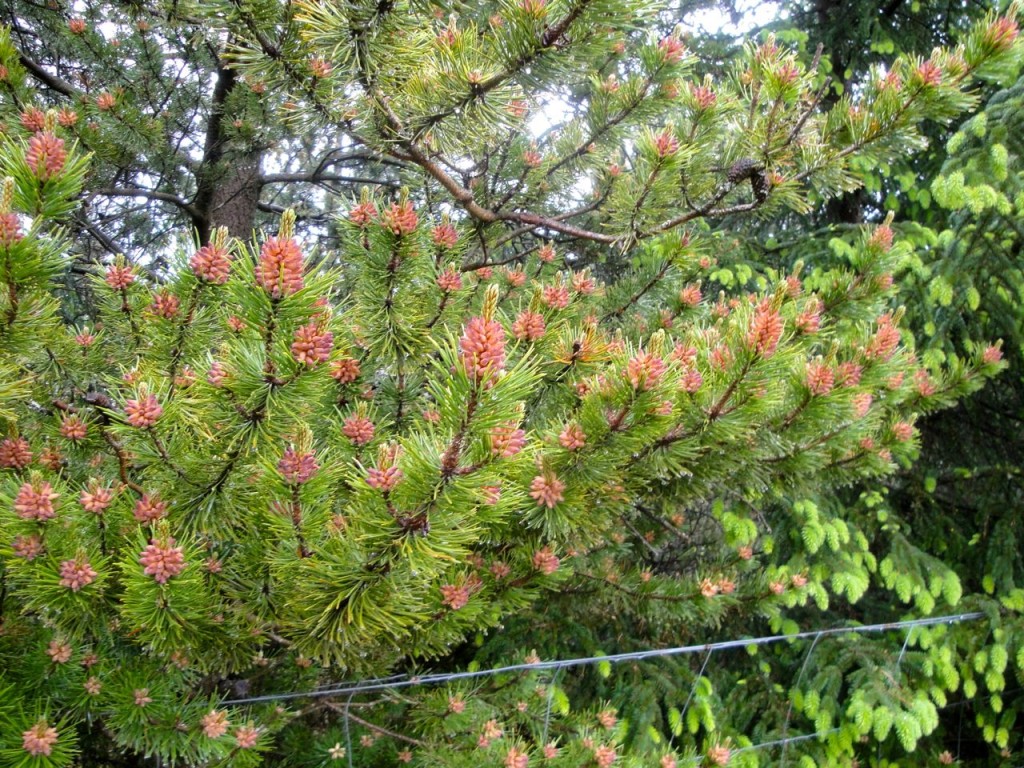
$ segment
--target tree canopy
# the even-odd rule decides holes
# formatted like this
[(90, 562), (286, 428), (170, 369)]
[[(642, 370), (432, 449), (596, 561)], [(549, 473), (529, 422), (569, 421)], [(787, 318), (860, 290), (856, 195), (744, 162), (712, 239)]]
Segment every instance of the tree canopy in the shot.
[[(857, 50), (808, 26), (835, 54), (779, 28), (714, 61), (700, 60), (667, 9), (645, 0), (534, 0), (492, 4), (217, 0), (199, 3), (10, 6), (0, 38), (0, 685), (0, 753), (10, 765), (325, 765), (513, 766), (888, 765), (974, 759), (949, 724), (968, 705), (983, 742), (979, 765), (1008, 758), (1017, 742), (1015, 678), (1024, 666), (1024, 593), (1017, 586), (1016, 455), (968, 441), (919, 455), (959, 422), (942, 413), (1006, 368), (1019, 372), (1019, 65), (1016, 4), (1003, 15), (966, 10), (927, 27), (936, 49), (919, 56), (917, 36)], [(814, 639), (568, 670), (529, 667), (541, 662), (803, 631)], [(935, 617), (947, 611), (962, 618), (892, 633), (815, 635), (824, 628)], [(388, 685), (388, 677), (511, 665), (526, 668), (430, 685)], [(1018, 413), (1017, 378), (975, 396), (966, 407)], [(976, 488), (988, 528), (979, 532), (959, 489)], [(887, 36), (903, 4), (889, 4), (871, 34)], [(933, 137), (965, 118), (937, 164)]]

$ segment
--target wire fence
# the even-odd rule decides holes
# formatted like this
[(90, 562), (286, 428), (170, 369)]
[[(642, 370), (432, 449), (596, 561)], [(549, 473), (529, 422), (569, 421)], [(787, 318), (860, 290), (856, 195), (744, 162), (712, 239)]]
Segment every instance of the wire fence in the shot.
[(613, 664), (664, 657), (716, 652), (812, 638), (817, 642), (820, 638), (849, 634), (877, 633), (944, 624), (953, 624), (982, 619), (986, 614), (979, 612), (957, 614), (893, 622), (803, 631), (798, 633), (735, 639), (713, 643), (637, 651), (616, 654), (524, 663), (471, 671), (417, 675), (397, 675), (363, 680), (341, 685), (305, 691), (292, 691), (222, 701), (223, 705), (243, 705), (299, 699), (330, 697), (345, 697), (370, 692), (441, 684), (518, 672), (532, 672), (563, 669), (605, 663)]
[[(914, 628), (946, 624), (950, 625), (984, 619), (986, 614), (979, 612), (964, 613), (892, 622), (801, 631), (797, 633), (734, 639), (712, 643), (646, 650), (614, 654), (515, 664), (472, 671), (418, 675), (400, 674), (363, 680), (306, 691), (294, 691), (226, 700), (221, 704), (239, 706), (291, 700), (342, 697), (347, 699), (340, 709), (344, 718), (345, 755), (350, 768), (353, 764), (353, 757), (349, 710), (355, 696), (360, 694), (478, 679), (513, 673), (553, 671), (548, 692), (543, 741), (547, 740), (555, 682), (563, 669), (607, 663), (612, 664), (703, 653), (704, 658), (682, 712), (684, 718), (694, 696), (698, 683), (714, 652), (811, 639), (812, 643), (803, 661), (797, 681), (798, 686), (820, 639), (845, 635), (905, 631), (905, 637), (893, 670), (898, 674)], [(779, 764), (787, 766), (788, 748), (791, 744), (824, 739), (841, 731), (839, 727), (817, 732), (790, 736), (788, 732), (793, 709), (790, 701), (781, 738), (741, 747), (731, 750), (732, 755), (779, 748), (783, 749)], [(677, 766), (697, 766), (705, 763), (705, 756), (679, 759)]]

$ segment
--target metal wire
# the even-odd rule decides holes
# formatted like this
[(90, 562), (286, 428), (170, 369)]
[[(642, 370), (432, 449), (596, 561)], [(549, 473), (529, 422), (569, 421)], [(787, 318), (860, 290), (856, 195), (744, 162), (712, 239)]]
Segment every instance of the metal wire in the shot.
[(685, 718), (698, 686), (713, 652), (709, 649), (705, 655), (704, 660), (695, 678), (686, 701), (681, 711), (680, 718), (681, 722), (686, 723)]
[(546, 744), (547, 742), (554, 694), (561, 669), (557, 669), (553, 674), (551, 680), (548, 684), (548, 688), (547, 703), (544, 721), (542, 743)]
[(876, 624), (805, 631), (792, 634), (736, 639), (714, 643), (638, 651), (602, 656), (596, 656), (517, 664), (482, 670), (414, 676), (395, 676), (390, 678), (362, 680), (332, 688), (271, 694), (223, 701), (221, 705), (245, 705), (276, 701), (337, 696), (353, 696), (361, 693), (443, 683), (460, 680), (473, 679), (517, 672), (533, 672), (589, 665), (602, 662), (615, 663), (644, 660), (654, 658), (760, 646), (779, 642), (839, 635), (881, 632), (942, 624), (951, 624), (984, 619), (986, 614), (980, 612), (967, 613)]
[(348, 697), (345, 705), (344, 714), (344, 732), (346, 743), (346, 753), (348, 764), (348, 768), (353, 768), (353, 754), (351, 738), (350, 720), (349, 717), (350, 707), (354, 694)]
[[(788, 706), (786, 717), (783, 728), (783, 741), (785, 745), (783, 749), (781, 760), (781, 764), (783, 768), (787, 765), (788, 749), (788, 743), (787, 739), (789, 730), (789, 726), (794, 708), (794, 702), (791, 696)], [(815, 635), (812, 643), (805, 656), (800, 672), (794, 685), (794, 689), (798, 689), (805, 673), (809, 665), (810, 660), (816, 647), (822, 636), (820, 632)]]
[(813, 739), (820, 738), (839, 732), (841, 729), (837, 727), (826, 731), (789, 737), (773, 741), (756, 744), (731, 751), (734, 754), (780, 746), (787, 746), (792, 743), (796, 743)]

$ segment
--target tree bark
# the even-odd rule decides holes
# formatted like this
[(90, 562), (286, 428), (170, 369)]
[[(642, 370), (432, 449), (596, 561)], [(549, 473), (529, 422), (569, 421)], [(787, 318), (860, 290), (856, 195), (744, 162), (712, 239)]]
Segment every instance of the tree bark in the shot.
[(261, 189), (260, 172), (262, 150), (256, 147), (240, 145), (232, 141), (226, 130), (227, 123), (226, 106), (230, 94), (239, 84), (236, 72), (221, 62), (218, 67), (204, 147), (204, 156), (197, 180), (197, 192), (194, 204), (198, 214), (192, 218), (201, 244), (208, 243), (214, 228), (224, 225), (232, 236), (244, 239), (251, 237)]

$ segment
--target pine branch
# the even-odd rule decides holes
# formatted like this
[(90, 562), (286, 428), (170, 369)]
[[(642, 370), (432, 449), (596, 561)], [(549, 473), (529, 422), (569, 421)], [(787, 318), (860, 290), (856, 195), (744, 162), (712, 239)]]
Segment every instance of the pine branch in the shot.
[(259, 176), (259, 182), (263, 185), (286, 183), (306, 183), (337, 182), (356, 185), (360, 184), (372, 186), (383, 186), (397, 189), (401, 186), (398, 182), (391, 180), (328, 173), (323, 171), (314, 170), (308, 173), (286, 173), (266, 174)]
[(402, 734), (388, 729), (370, 722), (352, 713), (348, 705), (343, 706), (332, 702), (325, 702), (328, 708), (365, 727), (372, 731), (418, 747), (427, 747), (426, 743), (417, 739)]
[(606, 134), (625, 120), (643, 105), (649, 94), (651, 87), (654, 83), (654, 79), (661, 70), (660, 65), (658, 70), (644, 80), (644, 84), (638, 97), (621, 110), (613, 117), (608, 120), (584, 139), (575, 150), (558, 161), (549, 168), (546, 174), (548, 178), (552, 177), (556, 172), (574, 160), (588, 153), (590, 146), (600, 140)]
[(576, 0), (567, 13), (556, 23), (546, 28), (537, 41), (537, 47), (520, 57), (507, 69), (479, 83), (472, 84), (468, 94), (453, 104), (439, 111), (420, 119), (416, 125), (410, 126), (412, 135), (419, 136), (433, 128), (448, 117), (459, 113), (474, 101), (481, 99), (502, 84), (516, 76), (545, 53), (556, 48), (568, 30), (584, 11), (592, 0)]
[(617, 308), (606, 313), (600, 320), (605, 321), (615, 318), (621, 318), (629, 308), (633, 306), (656, 286), (660, 283), (667, 273), (672, 264), (671, 259), (666, 259), (662, 266), (653, 277), (638, 290), (623, 304)]
[(76, 99), (81, 93), (69, 83), (58, 76), (51, 74), (31, 58), (23, 52), (19, 51), (19, 61), (24, 68), (37, 80), (44, 85), (57, 92), (71, 99)]
[(123, 484), (140, 495), (145, 493), (144, 489), (129, 477), (129, 461), (128, 454), (124, 448), (110, 433), (108, 429), (110, 422), (109, 413), (115, 406), (113, 401), (107, 396), (98, 392), (91, 392), (84, 395), (84, 400), (95, 408), (100, 422), (99, 429), (101, 436), (114, 453), (118, 463), (118, 470), (120, 479)]
[(112, 187), (114, 188), (101, 188), (93, 191), (90, 195), (110, 197), (126, 197), (133, 198), (137, 197), (171, 203), (195, 219), (202, 216), (198, 208), (193, 204), (176, 194), (138, 187), (124, 188)]
[(170, 382), (170, 388), (167, 400), (173, 399), (176, 389), (178, 368), (183, 356), (185, 342), (189, 329), (199, 305), (200, 296), (202, 289), (202, 283), (196, 283), (192, 289), (185, 314), (178, 328), (174, 345), (171, 351), (171, 360), (168, 369), (168, 378)]
[(167, 450), (163, 442), (156, 433), (154, 429), (151, 428), (146, 430), (161, 459), (179, 478), (188, 484), (199, 488), (199, 484), (189, 477), (173, 460)]

